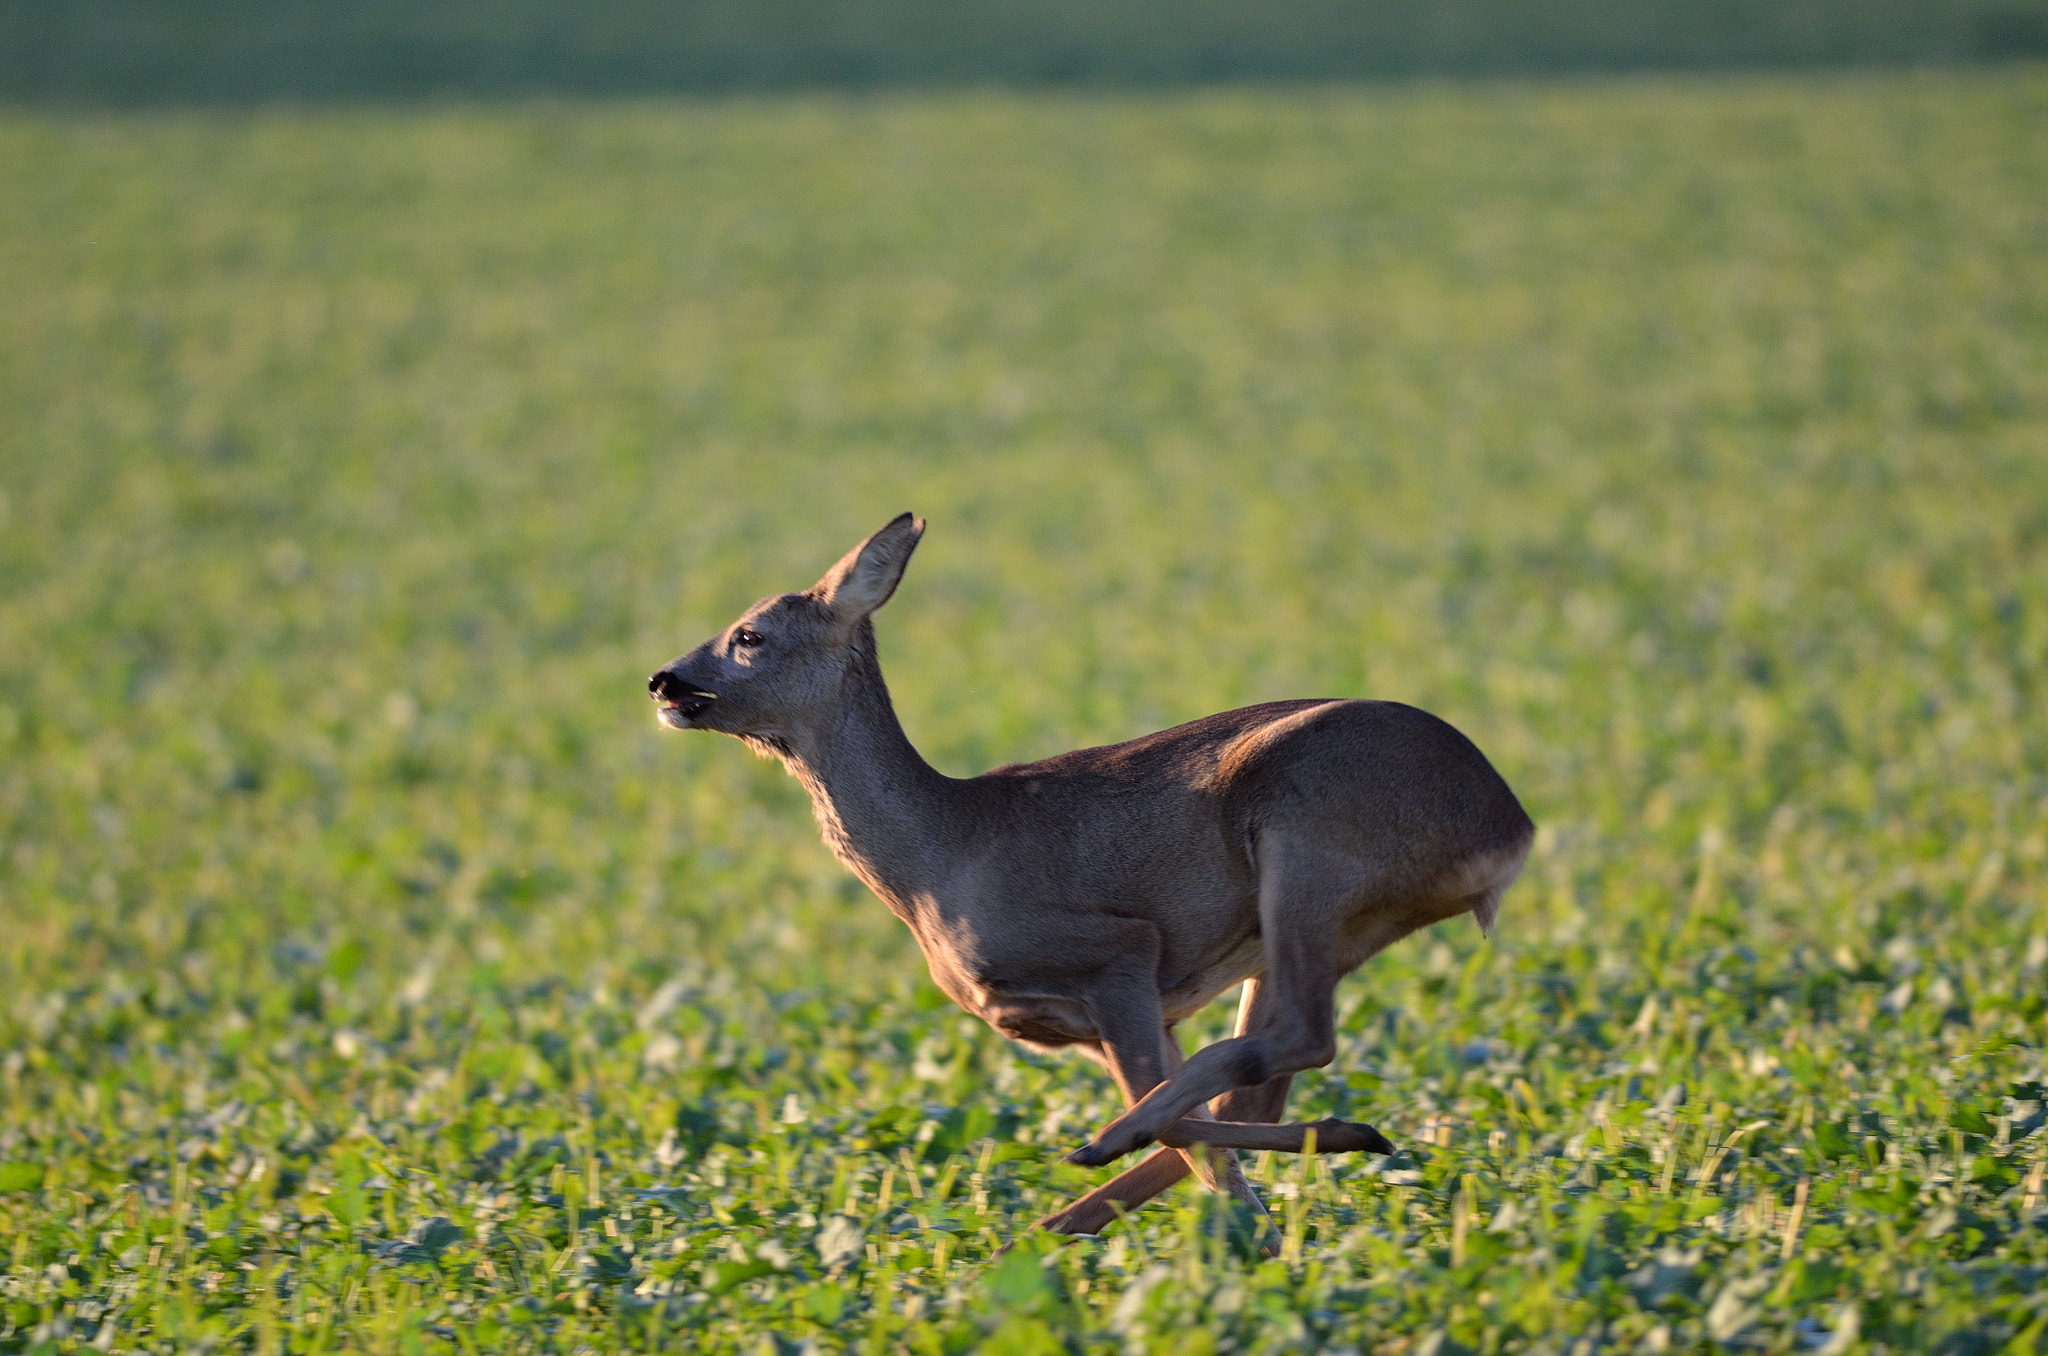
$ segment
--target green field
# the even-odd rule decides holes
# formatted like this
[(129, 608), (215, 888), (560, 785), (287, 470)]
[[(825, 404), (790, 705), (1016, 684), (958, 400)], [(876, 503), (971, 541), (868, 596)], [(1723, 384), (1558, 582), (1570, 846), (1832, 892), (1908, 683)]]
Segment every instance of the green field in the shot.
[[(0, 119), (0, 1351), (1277, 1352), (2048, 1351), (2048, 1016), (2048, 69), (1995, 74), (1460, 85), (1139, 96), (951, 96)], [(1377, 695), (1434, 709), (1487, 749), (1543, 829), (1490, 944), (1464, 919), (1402, 943), (1345, 983), (1337, 1062), (1298, 1081), (1292, 1112), (1371, 1120), (1403, 1147), (1394, 1159), (1253, 1160), (1287, 1244), (1264, 1262), (1187, 1186), (1105, 1233), (1053, 1247), (1028, 1221), (1103, 1177), (1058, 1162), (1117, 1106), (1095, 1066), (1012, 1048), (941, 999), (904, 931), (826, 855), (797, 785), (729, 741), (657, 730), (644, 677), (763, 593), (804, 584), (861, 535), (908, 507), (932, 527), (879, 632), (904, 725), (939, 768), (960, 775), (1283, 695)]]
[(1059, 87), (1639, 70), (1729, 70), (1834, 66), (1954, 66), (2048, 56), (2048, 0), (1510, 0), (1044, 0), (857, 0), (234, 0), (0, 0), (0, 101), (168, 106), (425, 98), (974, 86)]

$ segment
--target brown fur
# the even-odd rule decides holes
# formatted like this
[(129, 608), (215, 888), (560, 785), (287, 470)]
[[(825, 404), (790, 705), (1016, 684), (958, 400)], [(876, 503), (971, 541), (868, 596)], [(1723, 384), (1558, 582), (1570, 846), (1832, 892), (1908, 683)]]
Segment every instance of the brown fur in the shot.
[[(781, 760), (809, 791), (827, 844), (914, 933), (940, 989), (1006, 1035), (1038, 1047), (1075, 1046), (1108, 1066), (1132, 1106), (1071, 1158), (1098, 1166), (1155, 1141), (1171, 1147), (1041, 1223), (1060, 1232), (1091, 1232), (1190, 1171), (1257, 1206), (1231, 1148), (1301, 1149), (1309, 1127), (1260, 1124), (1278, 1121), (1292, 1075), (1334, 1057), (1333, 990), (1341, 977), (1408, 932), (1469, 911), (1488, 929), (1527, 852), (1534, 829), (1510, 789), (1468, 739), (1437, 718), (1395, 702), (1287, 700), (1221, 713), (1138, 739), (954, 780), (929, 767), (902, 734), (877, 662), (871, 616), (893, 592), (925, 526), (905, 513), (853, 549), (813, 589), (760, 601), (724, 633), (671, 663), (649, 681), (666, 725), (726, 732)], [(1183, 1061), (1172, 1026), (1239, 982), (1246, 985), (1236, 1033)], [(1315, 1125), (1319, 1150), (1386, 1148), (1370, 1126)]]

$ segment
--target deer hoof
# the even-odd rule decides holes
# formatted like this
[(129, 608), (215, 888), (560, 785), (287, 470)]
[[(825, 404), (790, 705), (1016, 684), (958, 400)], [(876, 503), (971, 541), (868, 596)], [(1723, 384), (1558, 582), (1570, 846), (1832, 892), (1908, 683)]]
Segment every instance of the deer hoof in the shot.
[(1379, 1154), (1392, 1154), (1396, 1147), (1373, 1127), (1369, 1125), (1328, 1118), (1312, 1123), (1316, 1134), (1316, 1147), (1319, 1152), (1365, 1152)]
[(1064, 1156), (1067, 1162), (1084, 1167), (1101, 1167), (1113, 1162), (1117, 1156), (1107, 1152), (1099, 1145), (1091, 1142), (1083, 1145)]
[(1152, 1141), (1148, 1138), (1137, 1139), (1127, 1144), (1119, 1144), (1116, 1140), (1105, 1135), (1074, 1150), (1066, 1156), (1067, 1161), (1083, 1167), (1103, 1167)]

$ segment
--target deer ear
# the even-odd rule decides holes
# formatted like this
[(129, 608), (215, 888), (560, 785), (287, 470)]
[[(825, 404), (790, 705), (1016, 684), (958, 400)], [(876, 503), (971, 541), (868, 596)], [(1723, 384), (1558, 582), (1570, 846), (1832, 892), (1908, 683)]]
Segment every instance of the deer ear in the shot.
[(925, 521), (907, 512), (899, 515), (856, 547), (828, 571), (811, 592), (848, 622), (858, 622), (886, 603), (895, 590), (924, 531)]

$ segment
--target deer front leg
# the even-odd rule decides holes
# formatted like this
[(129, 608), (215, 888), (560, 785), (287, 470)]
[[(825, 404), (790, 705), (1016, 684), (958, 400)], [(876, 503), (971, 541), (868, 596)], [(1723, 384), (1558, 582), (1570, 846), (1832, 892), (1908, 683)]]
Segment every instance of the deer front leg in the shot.
[(1265, 1085), (1280, 1085), (1297, 1071), (1327, 1063), (1334, 1052), (1334, 1017), (1330, 1002), (1335, 975), (1312, 986), (1307, 995), (1289, 995), (1284, 986), (1277, 986), (1276, 1000), (1297, 999), (1285, 1005), (1285, 1016), (1263, 1023), (1245, 1034), (1220, 1041), (1196, 1053), (1170, 1078), (1151, 1087), (1125, 1114), (1068, 1157), (1081, 1166), (1102, 1166), (1169, 1133), (1177, 1122), (1211, 1100), (1239, 1090), (1254, 1092)]
[[(1187, 1177), (1198, 1153), (1163, 1147), (1135, 1166), (1038, 1221), (1036, 1227), (1058, 1234), (1097, 1234), (1114, 1221), (1120, 1212), (1129, 1212)], [(1170, 1076), (1182, 1063), (1178, 1046), (1169, 1030), (1161, 1032), (1166, 1048), (1165, 1073)], [(1100, 1046), (1090, 1051), (1107, 1066), (1111, 1062)]]
[[(1097, 1029), (1101, 1057), (1130, 1104), (1178, 1072), (1184, 1059), (1177, 1040), (1160, 1015), (1154, 986), (1108, 985), (1088, 1003)], [(1265, 1216), (1264, 1206), (1245, 1177), (1234, 1153), (1225, 1148), (1193, 1142), (1124, 1175), (1044, 1221), (1061, 1232), (1094, 1232), (1114, 1218), (1114, 1202), (1130, 1207), (1173, 1184), (1190, 1169), (1210, 1190), (1226, 1192)]]
[[(1129, 1111), (1068, 1157), (1082, 1166), (1101, 1166), (1160, 1138), (1184, 1116), (1211, 1099), (1328, 1063), (1335, 1054), (1334, 992), (1342, 974), (1417, 924), (1408, 910), (1387, 909), (1347, 936), (1346, 919), (1356, 912), (1360, 889), (1328, 854), (1305, 848), (1285, 834), (1269, 833), (1261, 836), (1260, 919), (1266, 954), (1260, 1001), (1242, 1033), (1199, 1050), (1171, 1079), (1150, 1089)], [(1347, 943), (1341, 956), (1336, 941), (1341, 936)]]
[[(1190, 1144), (1299, 1153), (1306, 1148), (1309, 1132), (1315, 1132), (1314, 1147), (1320, 1153), (1354, 1152), (1393, 1153), (1394, 1147), (1374, 1127), (1327, 1118), (1308, 1124), (1279, 1124), (1293, 1076), (1284, 1072), (1263, 1083), (1233, 1090), (1214, 1100), (1207, 1115), (1199, 1108), (1161, 1134), (1160, 1143), (1183, 1148)], [(1260, 1012), (1262, 996), (1271, 994), (1270, 988), (1257, 978), (1247, 981), (1233, 1035), (1242, 1036), (1252, 1027)]]
[[(1245, 1178), (1235, 1154), (1226, 1149), (1191, 1147), (1161, 1149), (1138, 1165), (1038, 1222), (1040, 1227), (1056, 1233), (1097, 1233), (1115, 1219), (1119, 1209), (1130, 1211), (1176, 1184), (1192, 1169), (1209, 1189), (1224, 1191), (1251, 1206), (1270, 1221), (1257, 1194)], [(1284, 1103), (1288, 1081), (1252, 1090), (1253, 1100), (1223, 1101), (1245, 1119), (1275, 1119)], [(1185, 1062), (1175, 1035), (1162, 1021), (1160, 1027), (1162, 1077), (1171, 1078)], [(1133, 1089), (1126, 1076), (1119, 1074), (1109, 1042), (1105, 1041), (1100, 1054), (1131, 1102)], [(1237, 1018), (1240, 1031), (1256, 1003), (1256, 980), (1248, 982)], [(1273, 1251), (1275, 1234), (1268, 1230), (1267, 1251)], [(1198, 1108), (1189, 1119), (1205, 1117), (1208, 1113)]]

